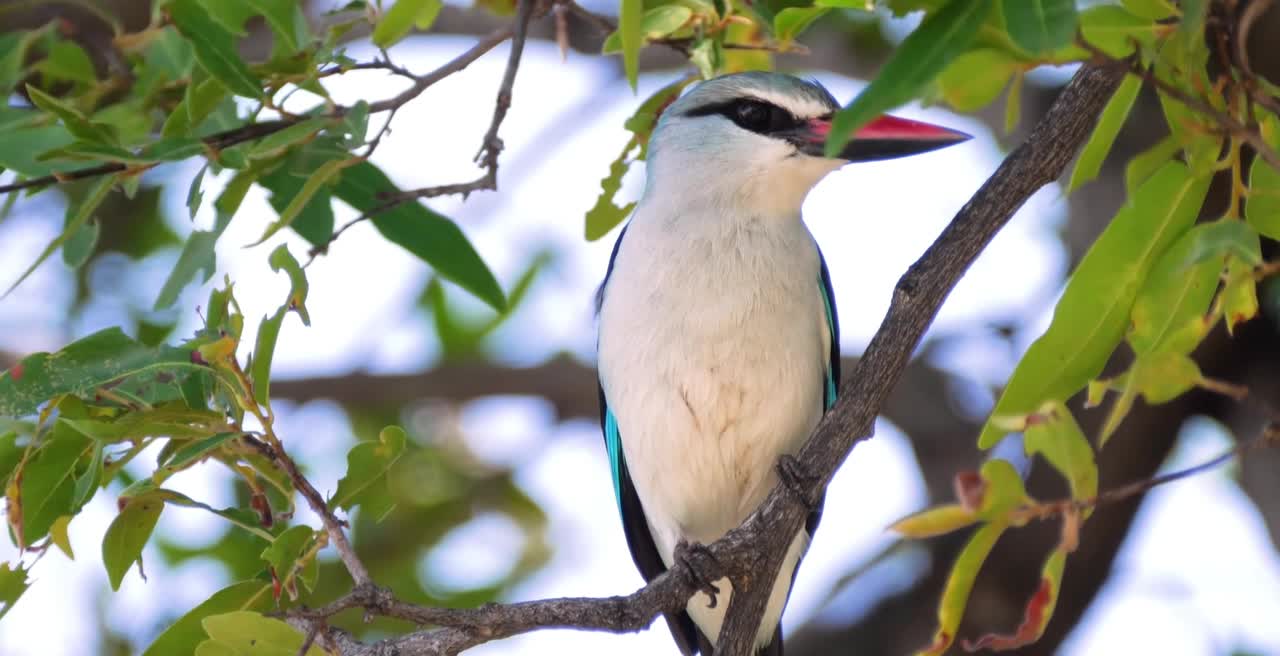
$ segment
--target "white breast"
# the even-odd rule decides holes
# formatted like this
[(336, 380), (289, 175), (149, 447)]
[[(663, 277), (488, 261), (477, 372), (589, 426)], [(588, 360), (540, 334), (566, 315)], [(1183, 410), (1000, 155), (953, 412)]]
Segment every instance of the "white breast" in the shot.
[[(794, 452), (810, 433), (822, 414), (825, 372), (830, 342), (820, 284), (818, 255), (813, 240), (797, 216), (787, 221), (668, 215), (642, 209), (632, 221), (615, 261), (600, 314), (599, 369), (606, 397), (618, 421), (625, 457), (661, 556), (670, 566), (673, 549), (680, 539), (710, 543), (738, 524), (759, 504), (776, 482), (775, 466), (780, 453)], [(799, 534), (784, 565), (759, 636), (761, 645), (769, 640), (782, 609), (794, 566), (807, 544), (807, 536)], [(724, 594), (713, 611), (696, 596), (688, 608), (694, 621), (714, 640), (728, 602)]]

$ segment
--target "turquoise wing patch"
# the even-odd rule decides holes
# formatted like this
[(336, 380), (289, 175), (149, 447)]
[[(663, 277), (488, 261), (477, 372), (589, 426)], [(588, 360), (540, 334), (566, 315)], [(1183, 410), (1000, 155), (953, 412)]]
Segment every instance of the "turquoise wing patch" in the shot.
[(616, 418), (610, 409), (606, 409), (604, 431), (607, 451), (610, 462), (613, 485), (615, 493), (615, 499), (618, 504), (620, 513), (622, 512), (621, 501), (621, 470), (623, 458), (621, 447), (620, 434)]
[[(837, 352), (838, 346), (836, 342), (838, 338), (831, 304), (830, 291), (820, 276), (819, 283), (819, 288), (823, 298), (825, 311), (833, 352)], [(837, 383), (834, 376), (834, 372), (828, 367), (825, 378), (825, 388), (824, 411), (830, 409), (835, 402), (837, 395)]]

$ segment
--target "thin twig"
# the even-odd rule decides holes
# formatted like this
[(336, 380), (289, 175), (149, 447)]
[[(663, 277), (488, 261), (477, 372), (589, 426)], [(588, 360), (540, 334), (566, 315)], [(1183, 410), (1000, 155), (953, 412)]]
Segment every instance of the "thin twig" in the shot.
[[(513, 87), (526, 40), (529, 24), (534, 16), (545, 12), (541, 0), (520, 0), (516, 17), (512, 25), (496, 31), (472, 49), (449, 64), (421, 78), (404, 93), (409, 93), (425, 81), (429, 85), (462, 68), (479, 56), (510, 36), (512, 45), (504, 75), (499, 88), (489, 129), (484, 136), (476, 160), (485, 170), (479, 178), (468, 182), (445, 184), (409, 190), (383, 198), (381, 202), (340, 226), (323, 242), (312, 247), (309, 252), (308, 266), (345, 232), (354, 226), (405, 203), (421, 199), (450, 195), (462, 195), (464, 199), (473, 191), (497, 189), (498, 159), (504, 145), (497, 135), (511, 104)], [(463, 60), (474, 53), (471, 60)], [(384, 131), (391, 125), (389, 119)]]
[[(413, 77), (414, 83), (395, 97), (372, 103), (368, 109), (371, 114), (396, 110), (414, 99), (427, 89), (441, 80), (463, 69), (512, 35), (513, 27), (505, 27), (490, 34), (475, 45), (452, 60), (427, 74)], [(29, 189), (33, 189), (125, 171), (129, 168), (125, 163), (113, 162), (76, 170), (37, 177), (0, 186), (0, 194)], [(225, 148), (261, 138), (297, 123), (306, 117), (249, 124), (204, 138), (204, 143), (215, 149)], [(336, 106), (325, 115), (329, 118), (342, 118), (350, 111), (350, 107)], [(395, 71), (387, 66), (373, 66), (368, 68), (383, 68)]]
[(1108, 65), (1124, 67), (1130, 72), (1150, 83), (1167, 96), (1185, 105), (1190, 109), (1218, 124), (1226, 133), (1247, 142), (1259, 156), (1276, 168), (1280, 168), (1280, 155), (1264, 140), (1259, 132), (1241, 123), (1229, 114), (1213, 107), (1206, 102), (1189, 94), (1154, 74), (1154, 68), (1145, 66), (1138, 59), (1126, 60), (1116, 59), (1083, 39), (1076, 41), (1097, 60)]
[(1234, 459), (1240, 458), (1257, 448), (1280, 446), (1280, 424), (1268, 423), (1258, 435), (1207, 461), (1191, 467), (1127, 484), (1098, 494), (1088, 499), (1066, 499), (1032, 504), (1012, 511), (1010, 517), (1016, 524), (1032, 520), (1044, 520), (1128, 499), (1146, 492), (1156, 487), (1193, 476), (1215, 468)]

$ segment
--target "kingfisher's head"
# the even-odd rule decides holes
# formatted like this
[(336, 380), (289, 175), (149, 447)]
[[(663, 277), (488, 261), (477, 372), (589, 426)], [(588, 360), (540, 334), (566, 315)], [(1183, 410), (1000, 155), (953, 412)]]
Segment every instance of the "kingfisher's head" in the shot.
[(834, 113), (841, 107), (821, 84), (786, 74), (769, 72), (744, 72), (702, 81), (665, 109), (651, 138), (648, 162), (649, 185), (656, 193), (705, 195), (721, 203), (741, 204), (767, 214), (796, 215), (805, 196), (825, 175), (847, 163), (894, 158), (927, 152), (969, 139), (967, 134), (938, 126), (884, 115), (863, 126), (835, 158), (825, 157), (824, 147)]

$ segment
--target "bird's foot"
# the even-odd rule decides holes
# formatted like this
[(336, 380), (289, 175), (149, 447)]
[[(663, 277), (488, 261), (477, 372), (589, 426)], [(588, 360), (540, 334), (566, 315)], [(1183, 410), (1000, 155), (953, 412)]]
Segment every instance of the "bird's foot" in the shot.
[(795, 497), (811, 512), (817, 508), (819, 503), (814, 487), (819, 477), (809, 472), (793, 455), (783, 454), (779, 459), (776, 469), (782, 486)]
[(681, 540), (677, 543), (673, 555), (674, 561), (683, 565), (684, 571), (698, 589), (709, 597), (708, 608), (715, 608), (717, 604), (717, 596), (720, 591), (706, 571), (710, 568), (714, 571), (720, 569), (720, 563), (708, 547), (698, 542), (692, 542)]

